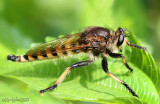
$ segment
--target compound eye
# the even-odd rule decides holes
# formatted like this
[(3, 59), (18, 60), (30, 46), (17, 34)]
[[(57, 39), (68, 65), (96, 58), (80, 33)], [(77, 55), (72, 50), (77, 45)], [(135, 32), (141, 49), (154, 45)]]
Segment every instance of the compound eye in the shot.
[(120, 33), (118, 41), (117, 46), (121, 46), (124, 40), (124, 36), (125, 35), (121, 34)]
[(123, 31), (123, 29), (122, 28), (118, 28), (121, 34)]

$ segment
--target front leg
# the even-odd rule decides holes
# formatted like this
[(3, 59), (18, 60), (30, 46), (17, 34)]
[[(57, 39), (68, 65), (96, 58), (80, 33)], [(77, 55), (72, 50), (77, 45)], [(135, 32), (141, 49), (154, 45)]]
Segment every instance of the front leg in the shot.
[(142, 49), (146, 52), (144, 53), (147, 53), (147, 49), (144, 47), (133, 44), (131, 44), (126, 38), (125, 41), (126, 42), (128, 46), (140, 49)]
[(127, 63), (125, 58), (122, 54), (116, 53), (109, 53), (110, 56), (114, 58), (122, 58), (122, 60), (124, 64), (130, 71), (131, 72), (133, 72), (133, 70)]

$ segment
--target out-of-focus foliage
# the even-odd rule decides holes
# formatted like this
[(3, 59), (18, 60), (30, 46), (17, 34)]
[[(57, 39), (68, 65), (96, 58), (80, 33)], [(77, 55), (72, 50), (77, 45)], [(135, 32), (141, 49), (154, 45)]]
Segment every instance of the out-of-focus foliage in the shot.
[[(149, 0), (145, 1), (133, 0), (127, 1), (123, 0), (119, 1), (111, 0), (97, 0), (99, 1), (94, 0), (90, 1), (91, 0), (68, 0), (70, 1), (62, 0), (0, 0), (0, 37), (1, 35), (0, 41), (4, 43), (8, 48), (9, 46), (12, 50), (18, 47), (28, 48), (32, 42), (42, 42), (46, 36), (52, 36), (56, 37), (61, 34), (69, 34), (73, 31), (79, 31), (89, 26), (93, 26), (94, 25), (110, 27), (112, 28), (123, 27), (127, 28), (132, 31), (137, 38), (141, 40), (142, 44), (144, 44), (152, 54), (157, 61), (160, 57), (158, 53), (160, 50), (159, 46), (160, 36), (159, 28), (160, 20), (159, 12), (160, 8), (158, 5), (159, 1), (153, 0), (155, 1)], [(18, 44), (23, 43), (24, 44)]]
[[(19, 97), (22, 95), (27, 97), (28, 91), (27, 94), (22, 94), (27, 90), (33, 92), (29, 96), (30, 100), (32, 97), (33, 103), (39, 100), (39, 95), (34, 95), (37, 84), (41, 88), (44, 86), (48, 86), (49, 82), (44, 85), (46, 80), (41, 80), (43, 81), (32, 86), (26, 82), (26, 78), (22, 82), (18, 79), (12, 78), (15, 76), (4, 76), (2, 72), (6, 70), (9, 72), (13, 70), (18, 74), (19, 70), (23, 72), (23, 69), (19, 69), (24, 65), (17, 66), (14, 62), (11, 68), (6, 69), (6, 66), (13, 63), (7, 63), (6, 59), (6, 55), (14, 53), (24, 54), (26, 51), (20, 51), (21, 48), (25, 49), (29, 49), (32, 43), (44, 42), (46, 36), (57, 37), (60, 35), (69, 34), (74, 31), (78, 32), (89, 26), (102, 26), (114, 29), (118, 27), (126, 28), (132, 32), (140, 41), (142, 45), (147, 47), (147, 48), (154, 58), (157, 64), (160, 65), (160, 58), (159, 54), (160, 50), (159, 44), (160, 46), (160, 13), (159, 15), (160, 7), (160, 1), (144, 0), (129, 0), (131, 1), (122, 0), (118, 1), (114, 0), (0, 0), (0, 55), (1, 55), (0, 59), (3, 63), (0, 63), (0, 70), (1, 76), (0, 81), (1, 85), (0, 85), (4, 92), (0, 92), (0, 99), (3, 93), (3, 97), (8, 96), (6, 95), (13, 97), (15, 93), (16, 95), (14, 96)], [(45, 100), (52, 102), (63, 103), (65, 102), (57, 99), (51, 95), (45, 95), (44, 101), (40, 98), (41, 103), (45, 102)], [(137, 63), (139, 66), (144, 63)], [(24, 71), (24, 75), (29, 74)], [(50, 83), (52, 82), (52, 78), (50, 78)], [(133, 60), (129, 60), (134, 64)], [(157, 73), (153, 69), (153, 73)], [(44, 79), (48, 79), (45, 75)], [(61, 74), (59, 73), (56, 78)], [(25, 86), (23, 87), (17, 87), (18, 86)], [(72, 63), (75, 60), (71, 60)], [(95, 63), (99, 65), (101, 63)], [(44, 73), (41, 73), (43, 77)], [(14, 81), (16, 83), (10, 83)], [(20, 50), (17, 52), (18, 48)], [(131, 54), (136, 54), (135, 52)], [(28, 69), (29, 71), (33, 69)], [(153, 78), (151, 78), (154, 83)], [(27, 87), (26, 83), (29, 85)], [(126, 54), (128, 57), (130, 56)], [(28, 66), (30, 68), (29, 63)], [(35, 71), (39, 69), (37, 68)], [(153, 74), (147, 75), (149, 76)], [(73, 75), (69, 75), (70, 77)], [(150, 71), (146, 72), (149, 73)], [(24, 69), (27, 70), (27, 68)]]

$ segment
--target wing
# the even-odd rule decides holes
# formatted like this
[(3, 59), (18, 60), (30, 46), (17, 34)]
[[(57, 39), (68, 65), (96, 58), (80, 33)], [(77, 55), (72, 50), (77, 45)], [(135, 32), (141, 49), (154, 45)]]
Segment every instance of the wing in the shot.
[[(56, 52), (60, 52), (59, 53), (64, 51), (73, 50), (81, 48), (87, 47), (89, 46), (85, 46), (71, 47), (67, 46), (69, 47), (66, 46), (72, 44), (71, 43), (71, 42), (75, 42), (78, 41), (78, 40), (80, 37), (81, 36), (80, 33), (76, 33), (78, 34), (74, 34), (63, 37), (49, 42), (36, 46), (30, 49), (26, 54), (27, 55), (37, 55), (38, 53), (42, 54), (45, 53), (49, 54), (47, 53), (54, 53), (54, 51), (50, 51), (46, 52), (48, 50), (55, 50), (56, 48)], [(64, 48), (66, 49), (62, 49), (65, 44), (66, 47)]]

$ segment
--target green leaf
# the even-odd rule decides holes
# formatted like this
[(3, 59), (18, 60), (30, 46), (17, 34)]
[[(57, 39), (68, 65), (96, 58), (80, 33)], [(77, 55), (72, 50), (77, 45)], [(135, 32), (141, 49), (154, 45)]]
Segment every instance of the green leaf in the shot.
[[(132, 96), (125, 87), (111, 78), (106, 74), (104, 72), (101, 67), (101, 59), (98, 60), (90, 66), (73, 70), (66, 78), (58, 88), (51, 92), (46, 92), (42, 98), (37, 92), (38, 91), (49, 86), (53, 85), (64, 70), (73, 63), (87, 59), (88, 56), (83, 55), (70, 58), (41, 61), (26, 63), (17, 63), (11, 62), (6, 59), (7, 55), (12, 54), (20, 55), (25, 53), (28, 50), (20, 48), (28, 48), (33, 41), (42, 42), (44, 37), (47, 35), (53, 35), (55, 38), (59, 34), (69, 33), (80, 28), (91, 26), (100, 26), (116, 28), (119, 27), (124, 27), (134, 31), (134, 33), (141, 41), (145, 41), (153, 47), (157, 46), (152, 44), (155, 42), (152, 42), (155, 33), (150, 30), (156, 30), (150, 28), (150, 23), (153, 24), (152, 19), (148, 18), (148, 12), (149, 10), (147, 4), (142, 1), (136, 0), (132, 0), (128, 1), (124, 0), (117, 1), (109, 0), (98, 0), (64, 1), (66, 0), (58, 1), (42, 1), (44, 0), (33, 2), (28, 0), (27, 2), (15, 1), (8, 1), (2, 0), (0, 4), (0, 14), (2, 14), (0, 21), (0, 89), (1, 87), (0, 96), (1, 100), (5, 97), (29, 97), (30, 101), (29, 103), (56, 103), (65, 103), (59, 99), (63, 99), (106, 103), (114, 103), (121, 104), (136, 103), (134, 104), (147, 103), (158, 104), (160, 97), (160, 85), (159, 78), (160, 71), (155, 64), (155, 62), (150, 54), (146, 54), (141, 50), (131, 48), (127, 46), (123, 49), (123, 55), (125, 56), (128, 63), (134, 70), (133, 74), (129, 76), (127, 68), (122, 63), (121, 59), (116, 59), (108, 58), (109, 69), (111, 73), (127, 83), (136, 93), (141, 98), (139, 99)], [(130, 39), (131, 43), (138, 44), (140, 45), (139, 41), (133, 36), (131, 34)], [(46, 40), (47, 42), (53, 39), (49, 36)], [(157, 56), (159, 55), (158, 51), (153, 50), (158, 54), (151, 54)], [(15, 53), (15, 48), (18, 51)]]
[(18, 104), (27, 103), (35, 103), (42, 104), (46, 103), (47, 100), (48, 103), (65, 104), (63, 101), (56, 98), (50, 95), (47, 95), (43, 97), (43, 99), (40, 98), (39, 94), (33, 93), (30, 92), (35, 92), (35, 90), (31, 89), (26, 86), (28, 85), (23, 82), (17, 79), (10, 77), (0, 76), (0, 81), (1, 89), (4, 89), (0, 91), (1, 104), (2, 103), (14, 103)]
[[(145, 103), (149, 103), (156, 104), (160, 102), (159, 99), (160, 87), (159, 89), (160, 83), (158, 79), (160, 71), (157, 67), (151, 55), (148, 52), (147, 54), (142, 50), (137, 49), (126, 46), (123, 50), (123, 55), (126, 56), (126, 59), (129, 65), (134, 69), (133, 74), (128, 75), (128, 70), (123, 64), (121, 59), (115, 59), (108, 57), (108, 63), (110, 72), (128, 84), (136, 93), (140, 97), (139, 99), (131, 95), (125, 87), (111, 78), (102, 70), (101, 65), (101, 57), (94, 63), (86, 67), (79, 68), (72, 70), (70, 74), (66, 78), (60, 85), (58, 88), (51, 92), (44, 93), (44, 97), (47, 96), (54, 96), (61, 99), (73, 100), (86, 101), (104, 103), (118, 103), (123, 104), (134, 103), (138, 104)], [(24, 63), (18, 63), (10, 62), (6, 60), (6, 56), (11, 52), (2, 45), (4, 44), (0, 44), (3, 49), (0, 54), (2, 56), (4, 56), (0, 60), (3, 64), (0, 64), (1, 69), (0, 74), (6, 77), (12, 78), (20, 81), (26, 86), (33, 90), (29, 93), (33, 94), (37, 94), (36, 92), (49, 86), (53, 85), (61, 74), (67, 67), (76, 62), (88, 59), (88, 55), (84, 54), (73, 57), (70, 56), (66, 58), (40, 61)], [(129, 40), (130, 38), (131, 43), (138, 44), (140, 45), (138, 40), (131, 34)], [(24, 54), (26, 50), (23, 49), (19, 49), (16, 54)], [(24, 90), (20, 93), (26, 93)], [(4, 87), (7, 85), (1, 85)]]

